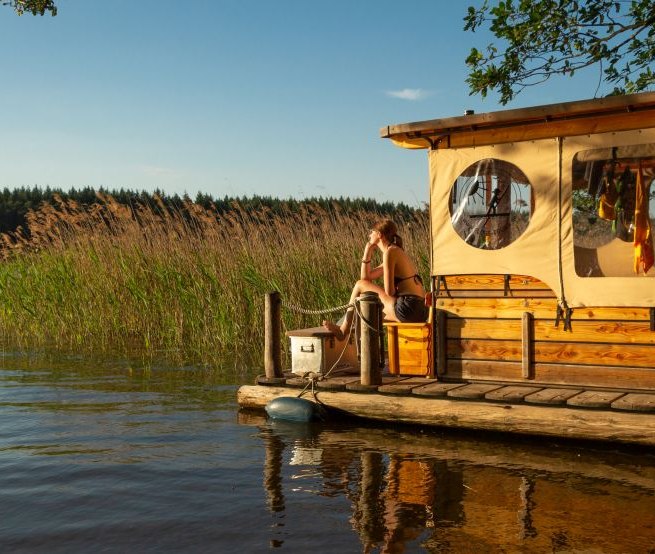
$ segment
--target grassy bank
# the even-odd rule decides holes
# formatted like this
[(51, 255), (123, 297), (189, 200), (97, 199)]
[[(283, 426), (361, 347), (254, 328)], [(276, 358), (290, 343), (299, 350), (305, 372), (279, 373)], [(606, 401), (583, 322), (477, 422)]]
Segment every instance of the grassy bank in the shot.
[[(263, 342), (263, 293), (272, 290), (280, 291), (285, 301), (313, 309), (344, 304), (359, 269), (359, 259), (368, 231), (379, 215), (368, 211), (344, 213), (335, 205), (329, 210), (315, 206), (275, 214), (266, 209), (246, 211), (237, 204), (231, 212), (220, 215), (214, 210), (189, 203), (183, 212), (170, 211), (155, 204), (121, 205), (106, 196), (97, 204), (86, 208), (67, 200), (28, 214), (29, 240), (18, 236), (3, 239), (12, 252), (0, 266), (0, 325), (4, 342), (30, 348), (50, 345), (64, 349), (127, 352), (140, 351), (186, 362), (216, 364), (235, 354), (259, 359)], [(428, 218), (423, 212), (399, 224), (408, 252), (418, 261), (424, 278), (428, 273)], [(320, 322), (320, 316), (307, 317), (282, 309), (286, 328), (313, 326)]]

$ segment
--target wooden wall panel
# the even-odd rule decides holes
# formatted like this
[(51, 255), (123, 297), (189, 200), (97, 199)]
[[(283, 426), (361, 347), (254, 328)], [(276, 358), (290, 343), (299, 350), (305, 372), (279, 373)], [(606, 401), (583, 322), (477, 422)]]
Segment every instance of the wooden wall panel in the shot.
[(522, 346), (520, 341), (469, 340), (448, 339), (448, 358), (477, 359), (496, 360), (511, 361), (521, 361)]
[(574, 343), (536, 342), (534, 346), (534, 355), (535, 363), (543, 362), (603, 366), (625, 366), (651, 368), (655, 368), (655, 345), (625, 345), (589, 343)]
[[(655, 344), (655, 332), (651, 331), (649, 322), (605, 321), (576, 321), (572, 326), (572, 331), (564, 331), (562, 323), (556, 328), (553, 320), (534, 320), (534, 341), (581, 342), (623, 344)], [(495, 319), (478, 319), (454, 317), (450, 316), (447, 321), (448, 338), (474, 339), (520, 340), (521, 336), (521, 321), (510, 319), (499, 322)]]
[(534, 323), (535, 341), (559, 341), (628, 344), (655, 344), (655, 332), (651, 331), (649, 322), (611, 321), (575, 321), (572, 325), (572, 331), (564, 331), (562, 325), (556, 328), (552, 321), (536, 320)]
[[(504, 290), (505, 284), (505, 279), (503, 275), (491, 274), (482, 274), (478, 275), (451, 275), (443, 277), (446, 283), (447, 288), (451, 290), (477, 290), (481, 289), (490, 290)], [(533, 277), (516, 275), (510, 275), (509, 285), (511, 289), (551, 290), (545, 283)]]
[(515, 319), (520, 319), (524, 311), (530, 311), (535, 318), (546, 319), (550, 318), (554, 320), (556, 315), (557, 303), (556, 299), (526, 299), (504, 298), (437, 298), (437, 307), (455, 316), (470, 318)]
[(532, 277), (515, 275), (510, 275), (509, 280), (506, 284), (504, 275), (497, 275), (486, 274), (482, 275), (456, 275), (443, 277), (440, 285), (439, 298), (475, 297), (511, 297), (515, 298), (538, 297), (555, 298), (555, 293), (544, 283)]
[(514, 382), (523, 382), (521, 362), (512, 362), (473, 360), (449, 359), (447, 363), (447, 370), (445, 377), (452, 379), (467, 379), (494, 380)]
[[(540, 295), (553, 293), (545, 284), (531, 277), (514, 275), (509, 277), (509, 294), (503, 275), (458, 275), (445, 277), (447, 288), (441, 283), (441, 295), (437, 300), (437, 307), (446, 313), (446, 345), (442, 367), (446, 368), (445, 379), (492, 380), (541, 384), (634, 389), (655, 389), (655, 332), (651, 329), (650, 308), (613, 307), (579, 308), (572, 310), (571, 330), (564, 330), (564, 321), (556, 327), (557, 301)], [(527, 316), (530, 320), (530, 337), (528, 346), (522, 322)]]
[[(541, 298), (482, 298), (473, 297), (469, 298), (437, 298), (437, 307), (454, 316), (472, 318), (521, 319), (523, 312), (529, 312), (537, 319), (546, 319), (555, 320), (557, 309), (557, 299)], [(627, 321), (650, 321), (650, 308), (612, 307), (599, 307), (597, 308), (578, 308), (573, 310), (572, 315), (573, 326), (575, 321), (588, 320)]]
[(466, 290), (452, 289), (444, 290), (442, 289), (437, 298), (527, 298), (556, 298), (555, 294), (550, 289), (530, 290), (524, 290), (516, 289), (510, 290), (507, 294), (502, 290), (492, 289)]
[(495, 362), (483, 360), (468, 360), (452, 359), (447, 361), (447, 372), (444, 376), (448, 379), (482, 380), (511, 382), (534, 385), (554, 386), (589, 386), (615, 389), (640, 390), (655, 390), (655, 370), (631, 367), (609, 367), (559, 364), (534, 364), (532, 370), (534, 374), (534, 380), (525, 380), (522, 376), (521, 362)]
[(535, 382), (580, 386), (590, 386), (624, 389), (655, 389), (655, 370), (632, 367), (611, 367), (557, 364), (544, 364), (536, 363), (534, 367)]

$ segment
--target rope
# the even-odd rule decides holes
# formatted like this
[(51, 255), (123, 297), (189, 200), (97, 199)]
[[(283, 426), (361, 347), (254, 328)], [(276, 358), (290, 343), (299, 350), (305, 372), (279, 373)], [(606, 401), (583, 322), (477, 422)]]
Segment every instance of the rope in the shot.
[(368, 321), (366, 320), (361, 312), (361, 308), (360, 307), (359, 302), (356, 302), (355, 309), (357, 314), (359, 318), (369, 329), (372, 333), (376, 335), (380, 333), (381, 332)]
[[(336, 307), (318, 310), (307, 309), (285, 301), (281, 301), (282, 306), (292, 311), (308, 315), (316, 315), (332, 313), (354, 308), (354, 316), (349, 328), (348, 334), (344, 339), (344, 345), (340, 354), (328, 371), (322, 374), (317, 374), (312, 371), (301, 375), (302, 379), (307, 380), (307, 383), (297, 396), (299, 398), (303, 396), (311, 388), (311, 392), (314, 399), (319, 405), (323, 403), (318, 399), (315, 387), (318, 382), (327, 378), (338, 365), (342, 358), (349, 344), (353, 332), (357, 333), (360, 327), (358, 320), (364, 323), (372, 333), (377, 335), (382, 334), (382, 329), (379, 330), (363, 317), (359, 298), (355, 302)], [(359, 340), (355, 340), (359, 358)]]
[(351, 303), (331, 308), (321, 309), (310, 309), (304, 308), (294, 304), (282, 300), (282, 306), (292, 311), (303, 314), (308, 315), (319, 315), (332, 313), (344, 311), (351, 307), (355, 307), (355, 304)]
[(344, 311), (350, 308), (355, 308), (356, 314), (374, 334), (378, 334), (380, 332), (364, 318), (361, 312), (360, 304), (359, 300), (354, 303), (351, 303), (331, 308), (321, 309), (308, 309), (282, 300), (281, 303), (283, 307), (295, 312), (307, 315), (320, 315)]

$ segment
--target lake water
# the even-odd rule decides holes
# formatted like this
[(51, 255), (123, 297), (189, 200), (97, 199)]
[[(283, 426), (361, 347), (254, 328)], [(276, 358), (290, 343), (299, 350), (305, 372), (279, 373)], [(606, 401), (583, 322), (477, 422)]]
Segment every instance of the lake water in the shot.
[(315, 425), (273, 423), (260, 414), (239, 412), (235, 400), (238, 382), (249, 382), (255, 373), (230, 369), (221, 371), (156, 364), (149, 367), (130, 360), (94, 360), (65, 356), (37, 356), (5, 351), (0, 358), (0, 552), (340, 552), (591, 552), (624, 553), (655, 552), (655, 452), (535, 440), (395, 428), (343, 422)]

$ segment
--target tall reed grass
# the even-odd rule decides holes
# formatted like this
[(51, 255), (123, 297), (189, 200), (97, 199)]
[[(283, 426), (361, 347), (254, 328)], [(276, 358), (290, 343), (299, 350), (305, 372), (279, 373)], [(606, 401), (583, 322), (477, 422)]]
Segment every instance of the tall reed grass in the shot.
[[(263, 294), (271, 290), (280, 291), (285, 302), (316, 309), (345, 304), (359, 269), (359, 260), (370, 226), (380, 217), (374, 212), (345, 213), (335, 204), (332, 211), (313, 206), (302, 207), (299, 211), (275, 214), (267, 210), (247, 211), (236, 203), (229, 213), (219, 216), (217, 212), (189, 202), (183, 212), (172, 212), (159, 203), (124, 206), (101, 194), (98, 203), (86, 208), (60, 198), (55, 206), (47, 204), (27, 215), (29, 230), (2, 236), (6, 260), (0, 264), (0, 325), (4, 341), (27, 349), (49, 345), (70, 350), (133, 353), (135, 348), (146, 355), (157, 354), (176, 361), (221, 365), (226, 359), (259, 360), (263, 346)], [(428, 214), (418, 211), (413, 219), (399, 224), (399, 231), (425, 279), (428, 275)], [(319, 325), (322, 316), (307, 317), (283, 308), (284, 325), (287, 329)]]

